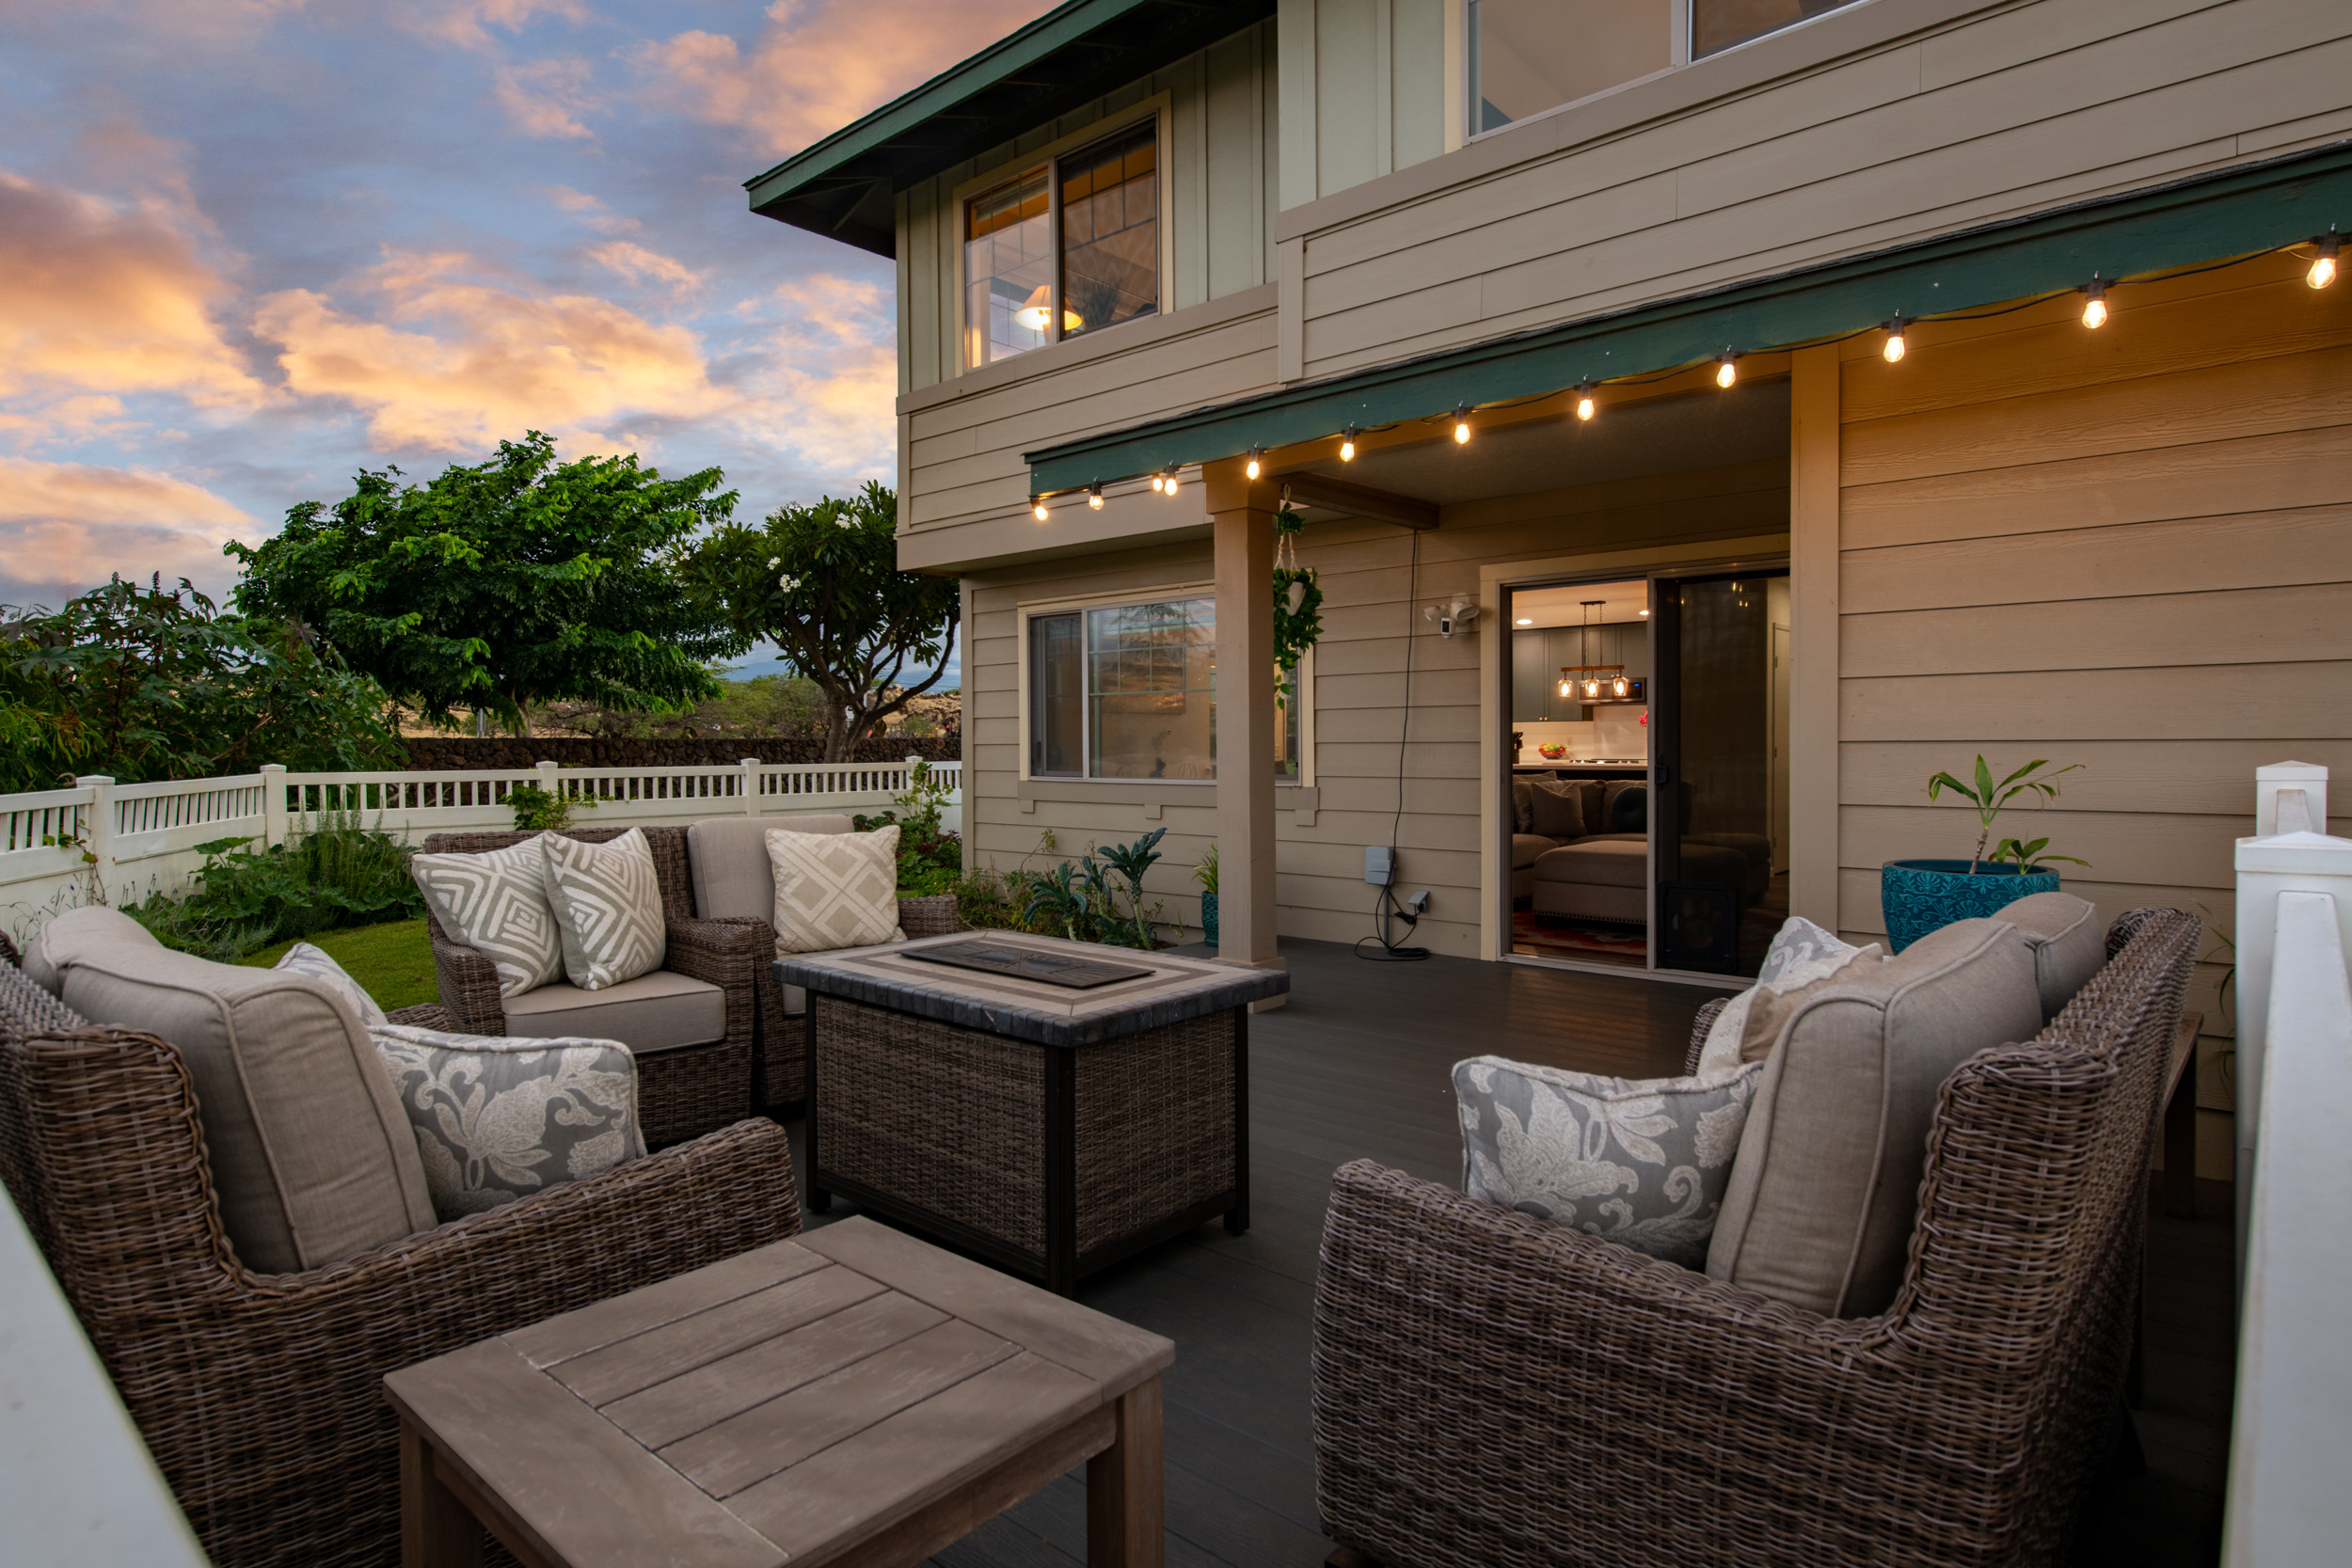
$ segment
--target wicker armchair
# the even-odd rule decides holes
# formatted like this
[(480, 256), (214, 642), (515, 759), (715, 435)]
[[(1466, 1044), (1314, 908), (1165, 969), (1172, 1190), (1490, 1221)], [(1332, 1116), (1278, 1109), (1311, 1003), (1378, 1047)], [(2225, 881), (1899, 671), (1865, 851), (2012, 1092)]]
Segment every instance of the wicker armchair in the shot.
[(757, 1119), (300, 1275), (255, 1275), (238, 1264), (220, 1222), (190, 1077), (175, 1049), (153, 1036), (112, 1029), (76, 1030), (0, 1001), (0, 1174), (213, 1561), (221, 1567), (395, 1563), (400, 1556), (397, 1425), (379, 1390), (384, 1372), (788, 1236), (800, 1229), (789, 1148), (782, 1129)]
[(1326, 1530), (1344, 1546), (1391, 1568), (1672, 1564), (2000, 1564), (2058, 1562), (2120, 1404), (2144, 1224), (2142, 1190), (2155, 1098), (2184, 1000), (2200, 927), (2194, 916), (2166, 910), (2127, 914), (2109, 934), (2109, 962), (2037, 1039), (1979, 1053), (1942, 1086), (1904, 1284), (1888, 1312), (1870, 1319), (1830, 1320), (1364, 1161), (1340, 1169), (1323, 1239), (1314, 1361), (1318, 1488)]
[[(642, 828), (651, 850), (667, 919), (665, 971), (716, 985), (724, 992), (725, 1035), (716, 1042), (648, 1053), (639, 1057), (639, 1111), (647, 1144), (658, 1148), (727, 1125), (750, 1113), (756, 989), (768, 977), (773, 944), (764, 927), (694, 918), (684, 828)], [(394, 1020), (483, 1036), (509, 1034), (495, 970), (487, 958), (449, 935), (428, 911), (427, 919), (439, 989), (439, 1006), (400, 1010)], [(432, 833), (421, 847), (427, 853), (483, 853), (520, 843), (535, 834), (516, 831)], [(587, 843), (607, 843), (628, 829), (564, 829), (565, 836)]]

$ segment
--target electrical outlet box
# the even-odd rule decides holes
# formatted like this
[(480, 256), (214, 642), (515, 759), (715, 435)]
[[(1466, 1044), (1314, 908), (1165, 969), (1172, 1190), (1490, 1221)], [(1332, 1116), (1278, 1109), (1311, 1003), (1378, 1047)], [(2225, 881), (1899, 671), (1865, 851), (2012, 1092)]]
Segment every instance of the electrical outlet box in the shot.
[(1370, 846), (1365, 851), (1364, 879), (1368, 884), (1382, 887), (1391, 886), (1395, 879), (1394, 854), (1392, 849), (1385, 846)]
[(1406, 907), (1414, 915), (1418, 916), (1426, 912), (1431, 899), (1431, 894), (1425, 890), (1414, 893), (1406, 901)]

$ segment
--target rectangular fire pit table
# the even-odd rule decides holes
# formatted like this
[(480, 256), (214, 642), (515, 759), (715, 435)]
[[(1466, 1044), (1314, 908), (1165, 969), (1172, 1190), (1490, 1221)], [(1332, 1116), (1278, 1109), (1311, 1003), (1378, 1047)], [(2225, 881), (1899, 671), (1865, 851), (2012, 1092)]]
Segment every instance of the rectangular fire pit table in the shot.
[[(1248, 1005), (1287, 990), (1287, 974), (1016, 933), (962, 933), (903, 943), (784, 958), (775, 965), (780, 981), (806, 990), (808, 1206), (823, 1212), (834, 1193), (1068, 1294), (1082, 1275), (1218, 1216), (1237, 1234), (1249, 1223), (1246, 1099)], [(1083, 989), (926, 961), (924, 952), (980, 943), (1021, 966), (1112, 965), (1142, 973)]]

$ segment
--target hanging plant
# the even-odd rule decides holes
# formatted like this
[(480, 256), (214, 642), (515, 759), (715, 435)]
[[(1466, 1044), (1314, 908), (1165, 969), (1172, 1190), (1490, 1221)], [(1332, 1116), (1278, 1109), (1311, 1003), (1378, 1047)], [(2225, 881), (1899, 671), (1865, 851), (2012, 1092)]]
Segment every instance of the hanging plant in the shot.
[(1294, 670), (1307, 650), (1317, 642), (1322, 629), (1319, 612), (1324, 596), (1315, 572), (1298, 565), (1295, 538), (1303, 527), (1303, 518), (1284, 501), (1276, 515), (1277, 549), (1272, 578), (1274, 657), (1279, 670)]

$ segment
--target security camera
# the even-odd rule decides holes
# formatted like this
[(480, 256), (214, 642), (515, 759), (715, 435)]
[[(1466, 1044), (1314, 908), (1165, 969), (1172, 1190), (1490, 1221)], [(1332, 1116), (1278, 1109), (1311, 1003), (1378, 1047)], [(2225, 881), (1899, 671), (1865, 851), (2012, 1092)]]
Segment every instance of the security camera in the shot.
[(1479, 614), (1480, 607), (1474, 602), (1458, 598), (1446, 605), (1431, 605), (1423, 608), (1424, 619), (1435, 622), (1440, 638), (1451, 639), (1458, 628), (1467, 630)]

